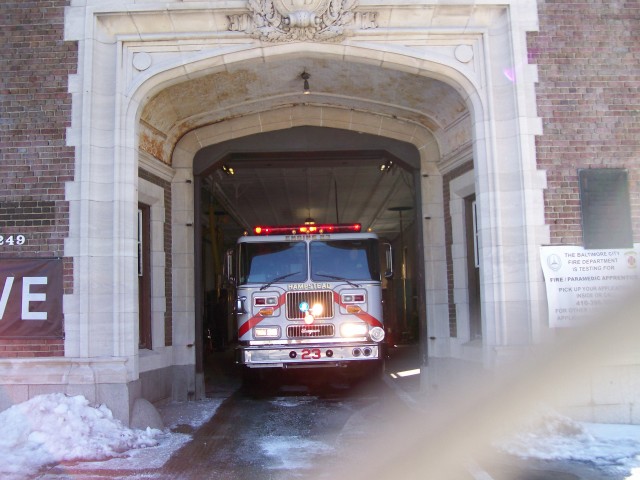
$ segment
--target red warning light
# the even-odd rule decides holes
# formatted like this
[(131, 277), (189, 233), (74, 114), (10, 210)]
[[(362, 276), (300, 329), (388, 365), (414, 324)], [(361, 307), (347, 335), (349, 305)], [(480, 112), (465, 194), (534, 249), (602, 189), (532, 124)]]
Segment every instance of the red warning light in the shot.
[(256, 226), (254, 229), (254, 234), (263, 236), (268, 235), (295, 235), (299, 233), (306, 235), (328, 233), (357, 233), (361, 231), (361, 224), (357, 223), (352, 224), (325, 224), (276, 226)]

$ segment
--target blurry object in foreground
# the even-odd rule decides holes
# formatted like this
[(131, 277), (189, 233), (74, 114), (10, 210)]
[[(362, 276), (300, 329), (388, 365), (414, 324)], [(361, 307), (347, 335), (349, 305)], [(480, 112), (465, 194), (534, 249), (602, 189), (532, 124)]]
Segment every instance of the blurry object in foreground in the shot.
[[(385, 422), (386, 428), (377, 430), (369, 439), (345, 454), (349, 461), (331, 472), (332, 478), (353, 480), (374, 478), (451, 480), (472, 477), (461, 475), (461, 470), (471, 460), (481, 462), (490, 460), (495, 451), (492, 444), (513, 434), (524, 426), (541, 404), (554, 404), (575, 385), (589, 376), (594, 368), (624, 352), (635, 352), (640, 334), (640, 295), (633, 295), (610, 309), (607, 314), (590, 322), (583, 328), (567, 331), (563, 339), (552, 345), (531, 346), (526, 357), (485, 375), (452, 384), (439, 393), (425, 392), (420, 410), (412, 409), (389, 413), (393, 418)], [(421, 375), (430, 376), (428, 365)]]

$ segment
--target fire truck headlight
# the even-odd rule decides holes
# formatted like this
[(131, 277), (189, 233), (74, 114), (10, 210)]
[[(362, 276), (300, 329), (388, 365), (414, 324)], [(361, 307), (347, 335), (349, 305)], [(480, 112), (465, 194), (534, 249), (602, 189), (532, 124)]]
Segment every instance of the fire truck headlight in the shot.
[(380, 342), (384, 339), (385, 335), (385, 332), (383, 328), (379, 327), (373, 327), (369, 333), (371, 340), (375, 341), (376, 342)]
[(359, 337), (366, 336), (368, 328), (367, 323), (343, 323), (340, 329), (343, 337)]
[(315, 303), (311, 308), (311, 313), (315, 316), (313, 317), (318, 317), (322, 315), (323, 311), (323, 305), (320, 303)]

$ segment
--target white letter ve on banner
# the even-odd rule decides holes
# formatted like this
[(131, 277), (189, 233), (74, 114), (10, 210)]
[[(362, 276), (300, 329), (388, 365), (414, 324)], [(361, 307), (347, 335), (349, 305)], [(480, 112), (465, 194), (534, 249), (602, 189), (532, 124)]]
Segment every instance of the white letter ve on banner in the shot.
[(15, 277), (7, 277), (5, 281), (5, 285), (4, 285), (0, 299), (0, 320), (2, 320), (7, 304), (8, 300), (13, 284)]
[(47, 277), (23, 277), (22, 302), (22, 320), (47, 320), (47, 311), (39, 312), (31, 312), (29, 309), (29, 303), (37, 301), (46, 301), (46, 294), (42, 293), (31, 293), (30, 290), (31, 285), (35, 284), (40, 285), (46, 285), (48, 281)]

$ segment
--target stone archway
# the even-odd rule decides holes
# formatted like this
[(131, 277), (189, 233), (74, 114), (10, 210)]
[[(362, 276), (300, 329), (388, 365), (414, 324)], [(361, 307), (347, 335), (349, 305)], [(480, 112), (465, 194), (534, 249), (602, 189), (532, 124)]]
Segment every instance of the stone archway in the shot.
[[(193, 222), (190, 164), (198, 148), (230, 138), (297, 125), (330, 125), (400, 139), (414, 144), (421, 153), (422, 189), (427, 220), (423, 226), (425, 260), (427, 296), (433, 295), (432, 331), (443, 330), (437, 320), (448, 316), (439, 274), (444, 269), (441, 194), (443, 169), (452, 169), (461, 158), (473, 158), (477, 202), (481, 210), (480, 253), (486, 272), (481, 280), (486, 293), (482, 305), (491, 324), (486, 341), (487, 363), (513, 345), (527, 344), (538, 328), (533, 319), (540, 305), (542, 278), (535, 268), (538, 256), (536, 247), (545, 237), (541, 204), (544, 175), (536, 171), (533, 137), (540, 131), (533, 92), (535, 72), (520, 60), (525, 50), (524, 32), (535, 27), (535, 9), (517, 3), (430, 9), (418, 4), (394, 16), (394, 5), (381, 5), (377, 10), (393, 33), (361, 30), (342, 42), (265, 44), (245, 33), (224, 31), (225, 8), (202, 11), (198, 4), (172, 6), (159, 12), (152, 4), (121, 13), (105, 7), (71, 7), (68, 11), (67, 38), (80, 41), (82, 55), (77, 81), (72, 83), (75, 113), (68, 143), (78, 146), (77, 171), (67, 190), (70, 207), (70, 238), (64, 253), (73, 258), (75, 291), (66, 298), (68, 327), (65, 349), (72, 357), (114, 356), (126, 360), (114, 382), (128, 385), (139, 377), (140, 357), (136, 347), (135, 310), (130, 307), (135, 291), (135, 216), (139, 166), (172, 178), (172, 224), (177, 235), (172, 247), (174, 282), (189, 285), (188, 248), (178, 238), (189, 238), (188, 224)], [(186, 80), (205, 84), (208, 79), (228, 77), (228, 88), (238, 85), (233, 74), (240, 71), (269, 72), (268, 66), (289, 64), (299, 61), (291, 76), (246, 76), (245, 85), (276, 85), (286, 89), (246, 91), (246, 96), (223, 108), (188, 113), (188, 105), (159, 102), (160, 120), (171, 123), (166, 130), (161, 123), (150, 125), (144, 109)], [(326, 91), (312, 102), (293, 101), (300, 94), (299, 71), (307, 58), (333, 75), (327, 78), (312, 72), (311, 84), (320, 87), (340, 78), (335, 63), (354, 73), (339, 91)], [(193, 364), (189, 335), (185, 333), (161, 362), (187, 366)], [(188, 289), (172, 298), (173, 316), (188, 325), (194, 316), (184, 302), (190, 297)], [(101, 292), (79, 287), (94, 274), (107, 279)], [(89, 306), (100, 300), (105, 309), (89, 320)], [(454, 99), (454, 106), (434, 109), (433, 100)], [(449, 22), (450, 30), (436, 36), (430, 28)], [(427, 85), (442, 89), (440, 94), (420, 94)], [(211, 20), (207, 35), (198, 30), (206, 19)], [(351, 89), (369, 85), (369, 96)], [(439, 332), (436, 339), (446, 347), (447, 335)], [(388, 82), (372, 84), (369, 79), (379, 79), (382, 73)], [(158, 132), (165, 143), (155, 149)], [(450, 96), (441, 94), (445, 89), (456, 93)], [(140, 146), (147, 149), (141, 162)]]

